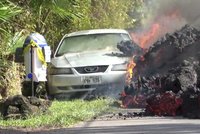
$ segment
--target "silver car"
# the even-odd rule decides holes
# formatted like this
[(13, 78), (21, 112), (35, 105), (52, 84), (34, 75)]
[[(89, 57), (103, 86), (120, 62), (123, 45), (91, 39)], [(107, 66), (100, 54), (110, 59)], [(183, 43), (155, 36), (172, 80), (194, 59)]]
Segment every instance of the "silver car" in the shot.
[(63, 37), (58, 46), (53, 57), (50, 65), (48, 71), (48, 80), (49, 94), (52, 95), (63, 93), (76, 92), (93, 90), (97, 89), (102, 86), (108, 85), (113, 89), (122, 90), (125, 82), (125, 78), (128, 60), (130, 59), (127, 57), (119, 56), (121, 52), (117, 48), (117, 44), (122, 41), (129, 41), (131, 40), (130, 36), (127, 31), (119, 29), (98, 29), (94, 30), (81, 31), (68, 34)]

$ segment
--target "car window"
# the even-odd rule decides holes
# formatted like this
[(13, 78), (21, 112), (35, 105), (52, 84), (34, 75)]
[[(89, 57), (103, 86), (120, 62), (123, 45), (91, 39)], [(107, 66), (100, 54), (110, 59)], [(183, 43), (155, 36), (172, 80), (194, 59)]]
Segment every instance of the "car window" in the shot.
[(128, 34), (113, 33), (109, 33), (107, 34), (93, 34), (77, 36), (67, 37), (63, 40), (58, 50), (56, 55), (62, 55), (66, 53), (73, 53), (91, 51), (103, 50), (108, 51), (118, 51), (117, 46), (118, 43), (122, 41), (130, 40), (130, 38)]

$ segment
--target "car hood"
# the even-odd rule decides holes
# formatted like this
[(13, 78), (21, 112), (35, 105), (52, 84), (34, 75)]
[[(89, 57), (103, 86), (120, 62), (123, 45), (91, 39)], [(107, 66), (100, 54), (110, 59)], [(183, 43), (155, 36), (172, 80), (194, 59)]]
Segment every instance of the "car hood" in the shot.
[(130, 58), (126, 57), (118, 56), (112, 54), (112, 52), (84, 52), (82, 53), (73, 53), (65, 54), (62, 56), (53, 58), (52, 60), (52, 64), (57, 67), (70, 67), (87, 66), (103, 65), (120, 64), (121, 64), (125, 62)]

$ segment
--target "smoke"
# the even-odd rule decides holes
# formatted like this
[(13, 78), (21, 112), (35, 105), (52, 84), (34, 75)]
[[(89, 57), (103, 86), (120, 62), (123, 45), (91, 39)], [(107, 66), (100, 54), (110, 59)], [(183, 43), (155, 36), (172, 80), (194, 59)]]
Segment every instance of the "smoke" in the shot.
[[(160, 16), (161, 16), (174, 10), (175, 10), (179, 11), (182, 18), (181, 19), (185, 21), (189, 24), (197, 26), (200, 26), (199, 21), (200, 23), (200, 9), (199, 11), (200, 0), (152, 0), (148, 2), (147, 1), (148, 8), (152, 8), (151, 11), (151, 15), (155, 17)], [(171, 20), (172, 22), (174, 21), (172, 20)]]
[(147, 48), (157, 41), (158, 39), (162, 37), (167, 33), (172, 33), (187, 24), (191, 25), (199, 29), (200, 27), (200, 9), (199, 11), (200, 0), (143, 0), (144, 4), (143, 13), (144, 18), (142, 19), (142, 23), (140, 28), (138, 28), (135, 32), (131, 34), (133, 38), (133, 40), (143, 48)]

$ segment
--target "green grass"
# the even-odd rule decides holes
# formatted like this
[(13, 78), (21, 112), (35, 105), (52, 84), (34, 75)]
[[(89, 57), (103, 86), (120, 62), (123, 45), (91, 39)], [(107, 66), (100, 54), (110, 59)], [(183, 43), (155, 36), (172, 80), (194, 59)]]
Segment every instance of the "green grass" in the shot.
[(49, 109), (49, 111), (47, 114), (33, 117), (29, 117), (29, 118), (25, 120), (21, 119), (13, 120), (15, 119), (4, 120), (0, 119), (0, 127), (8, 127), (27, 128), (31, 128), (46, 127), (50, 128), (51, 126), (52, 128), (59, 127), (66, 127), (72, 125), (81, 121), (84, 121), (90, 119), (95, 116), (109, 109), (109, 105), (111, 102), (111, 100), (105, 99), (98, 99), (100, 100), (86, 101), (81, 100), (67, 101), (53, 101), (52, 105)]

